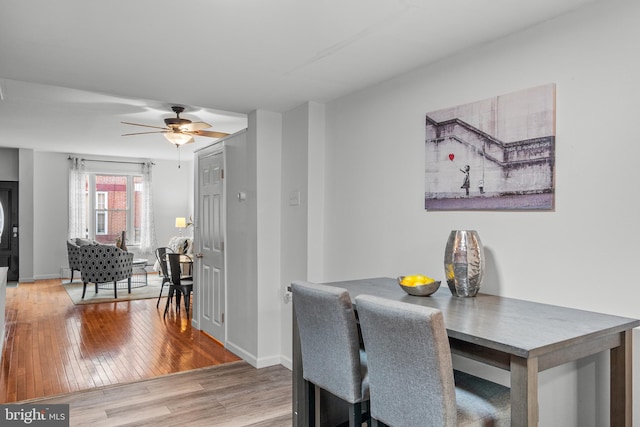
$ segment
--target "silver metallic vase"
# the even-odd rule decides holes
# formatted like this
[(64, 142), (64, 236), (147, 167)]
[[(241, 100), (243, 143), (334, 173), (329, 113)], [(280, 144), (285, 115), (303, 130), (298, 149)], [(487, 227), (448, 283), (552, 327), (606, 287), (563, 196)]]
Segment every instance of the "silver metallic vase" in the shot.
[(477, 294), (483, 277), (484, 269), (484, 252), (482, 244), (476, 231), (472, 230), (453, 230), (450, 234), (446, 246), (444, 260), (445, 275), (450, 291), (454, 296), (465, 297), (472, 297)]

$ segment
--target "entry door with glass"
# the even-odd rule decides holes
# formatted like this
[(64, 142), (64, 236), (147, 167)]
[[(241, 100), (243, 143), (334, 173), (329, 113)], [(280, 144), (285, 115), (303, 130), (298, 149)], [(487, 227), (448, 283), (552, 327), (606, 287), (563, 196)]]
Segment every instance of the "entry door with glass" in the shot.
[(19, 256), (18, 243), (18, 183), (13, 181), (0, 181), (0, 267), (9, 267), (7, 277), (7, 281), (17, 281), (19, 277), (19, 264), (18, 260)]

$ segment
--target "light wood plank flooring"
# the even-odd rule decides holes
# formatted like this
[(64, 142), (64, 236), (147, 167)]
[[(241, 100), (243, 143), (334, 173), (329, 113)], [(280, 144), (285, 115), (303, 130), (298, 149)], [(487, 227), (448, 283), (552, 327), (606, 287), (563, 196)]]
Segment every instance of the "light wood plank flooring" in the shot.
[(245, 362), (241, 361), (161, 377), (126, 385), (116, 385), (74, 394), (29, 402), (40, 404), (66, 403), (70, 405), (70, 426), (112, 427), (117, 426), (136, 427), (140, 426), (169, 427), (173, 426), (188, 427), (210, 426), (221, 427), (288, 427), (292, 425), (291, 372), (280, 365), (256, 370)]
[(147, 379), (167, 374), (201, 368), (241, 360), (206, 335), (192, 328), (184, 313), (177, 315), (173, 312), (163, 318), (164, 299), (156, 309), (156, 299), (139, 300), (74, 306), (59, 279), (24, 283), (6, 290), (5, 342), (0, 373), (0, 403), (7, 403)]

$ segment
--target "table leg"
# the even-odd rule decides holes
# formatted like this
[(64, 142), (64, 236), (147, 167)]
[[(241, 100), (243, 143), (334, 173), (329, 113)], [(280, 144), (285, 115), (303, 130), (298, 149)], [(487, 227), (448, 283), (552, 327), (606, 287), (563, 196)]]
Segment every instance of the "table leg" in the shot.
[(534, 427), (538, 426), (538, 358), (523, 358), (512, 355), (510, 363), (511, 391), (511, 425), (519, 427)]
[(620, 346), (610, 349), (610, 426), (632, 427), (632, 330), (621, 332), (620, 342)]

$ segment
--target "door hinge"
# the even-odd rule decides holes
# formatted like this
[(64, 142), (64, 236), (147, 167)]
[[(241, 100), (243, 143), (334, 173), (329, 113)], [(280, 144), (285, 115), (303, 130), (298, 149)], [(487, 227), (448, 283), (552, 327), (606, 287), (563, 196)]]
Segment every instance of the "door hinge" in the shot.
[(222, 313), (221, 319), (222, 317), (222, 323), (224, 323), (225, 319), (225, 313)]
[(221, 174), (220, 178), (223, 179), (224, 179), (224, 169), (221, 169)]

